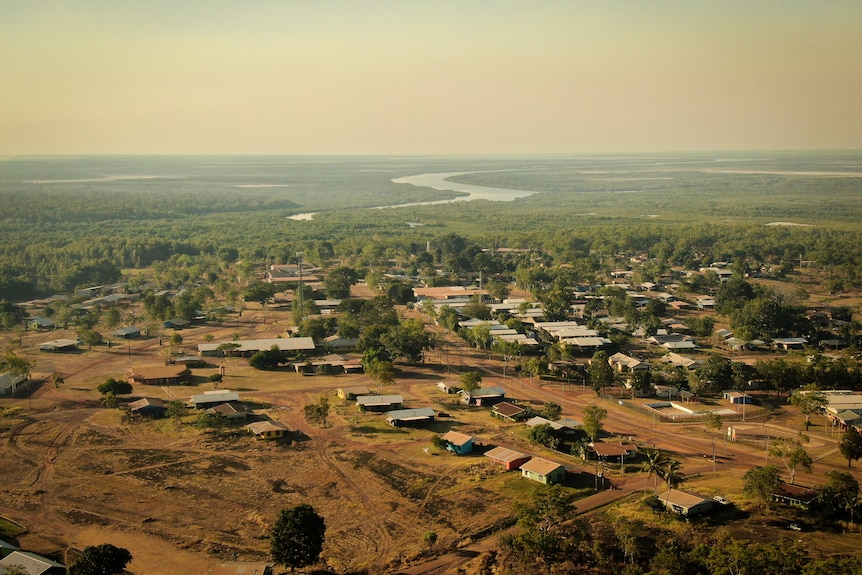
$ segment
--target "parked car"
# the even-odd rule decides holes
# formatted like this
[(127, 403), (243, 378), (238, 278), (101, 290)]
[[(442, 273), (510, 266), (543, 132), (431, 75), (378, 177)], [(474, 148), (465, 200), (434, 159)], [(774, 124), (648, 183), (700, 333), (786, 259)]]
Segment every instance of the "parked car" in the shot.
[(722, 505), (729, 505), (732, 503), (724, 497), (719, 495), (715, 495), (713, 500)]
[(803, 531), (803, 527), (796, 523), (791, 523), (788, 525), (788, 529), (799, 532)]

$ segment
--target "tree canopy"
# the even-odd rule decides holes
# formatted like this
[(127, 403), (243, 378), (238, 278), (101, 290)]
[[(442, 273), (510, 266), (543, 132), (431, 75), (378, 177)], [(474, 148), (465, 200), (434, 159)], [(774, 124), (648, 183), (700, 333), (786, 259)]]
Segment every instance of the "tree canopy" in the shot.
[(324, 518), (317, 514), (313, 507), (308, 504), (301, 504), (281, 510), (272, 529), (270, 539), (270, 552), (274, 562), (289, 567), (291, 571), (317, 563), (322, 552), (325, 539), (326, 525)]
[(68, 570), (69, 575), (118, 575), (124, 572), (125, 568), (132, 560), (132, 554), (126, 549), (106, 543), (96, 546), (89, 546), (84, 548), (80, 556), (71, 563)]

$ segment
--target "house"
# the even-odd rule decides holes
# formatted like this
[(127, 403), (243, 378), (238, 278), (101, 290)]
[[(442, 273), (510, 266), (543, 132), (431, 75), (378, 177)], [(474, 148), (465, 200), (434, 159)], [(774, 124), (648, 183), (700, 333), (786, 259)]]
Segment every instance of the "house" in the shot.
[(354, 351), (357, 347), (359, 342), (359, 338), (342, 338), (336, 334), (324, 338), (323, 343), (323, 348), (335, 352)]
[(156, 366), (154, 367), (131, 368), (125, 373), (126, 381), (131, 384), (162, 385), (178, 385), (189, 378), (191, 374), (190, 370), (184, 366)]
[(618, 352), (609, 357), (608, 360), (609, 365), (619, 373), (630, 373), (641, 370), (649, 370), (649, 364), (643, 362), (637, 359)]
[(503, 401), (494, 405), (492, 409), (492, 415), (504, 420), (517, 421), (526, 415), (526, 410), (518, 406), (508, 402)]
[(49, 352), (69, 352), (76, 351), (80, 343), (78, 340), (66, 339), (59, 339), (39, 344), (39, 350)]
[(472, 453), (475, 440), (473, 437), (456, 431), (450, 431), (441, 436), (441, 439), (446, 442), (446, 446), (447, 450), (451, 451), (457, 455)]
[(519, 469), (523, 464), (530, 460), (533, 456), (507, 448), (498, 446), (486, 452), (484, 455), (489, 458), (494, 462), (504, 467), (508, 471)]
[(336, 395), (340, 398), (345, 400), (354, 401), (357, 397), (367, 395), (371, 393), (367, 386), (353, 386), (349, 387), (337, 388)]
[(357, 405), (361, 411), (382, 412), (386, 412), (400, 408), (403, 402), (403, 396), (394, 394), (392, 395), (372, 395), (358, 396), (356, 399)]
[(637, 451), (637, 447), (631, 444), (613, 443), (593, 442), (591, 446), (596, 455), (599, 459), (618, 458), (621, 464), (625, 463), (625, 458), (634, 455)]
[(166, 405), (161, 399), (151, 398), (142, 398), (128, 404), (129, 411), (133, 414), (147, 417), (160, 418), (165, 416), (167, 409)]
[(520, 468), (523, 477), (548, 485), (564, 482), (566, 477), (566, 468), (561, 464), (533, 456), (529, 461), (522, 464)]
[(27, 323), (28, 329), (41, 330), (46, 330), (55, 328), (55, 323), (49, 318), (41, 316), (35, 316)]
[(772, 340), (773, 345), (776, 349), (791, 350), (801, 350), (809, 341), (803, 337), (789, 337), (787, 338), (776, 338)]
[(434, 421), (437, 413), (431, 408), (416, 408), (414, 409), (407, 409), (388, 411), (386, 420), (392, 427), (416, 427), (423, 426)]
[(287, 427), (279, 422), (266, 420), (249, 424), (245, 427), (259, 440), (265, 440), (278, 439), (284, 437), (289, 430)]
[(715, 502), (713, 498), (704, 497), (692, 492), (675, 489), (663, 490), (657, 494), (658, 498), (665, 506), (668, 510), (683, 516), (689, 517), (703, 514), (708, 512), (712, 509)]
[(217, 565), (211, 575), (272, 575), (273, 571), (273, 564), (262, 562), (228, 562)]
[(233, 402), (239, 402), (239, 396), (237, 392), (233, 392), (229, 390), (214, 390), (212, 391), (207, 391), (202, 394), (195, 395), (190, 398), (190, 402), (195, 409), (207, 409), (224, 403)]
[(464, 390), (459, 391), (462, 403), (480, 406), (491, 406), (504, 400), (505, 398), (505, 390), (501, 387), (490, 387), (486, 388), (480, 388), (471, 392)]
[(123, 339), (132, 339), (140, 337), (142, 332), (140, 328), (132, 326), (120, 328), (112, 332), (112, 337)]
[(364, 370), (360, 359), (343, 356), (336, 354), (328, 354), (318, 359), (293, 362), (291, 364), (298, 373), (308, 374), (324, 372), (325, 373), (360, 373)]
[(524, 423), (530, 427), (535, 427), (539, 425), (550, 425), (553, 429), (558, 431), (564, 429), (564, 427), (562, 424), (552, 421), (540, 416), (536, 416), (529, 419)]
[(247, 419), (251, 411), (245, 404), (235, 401), (228, 401), (230, 402), (220, 404), (205, 410), (205, 413), (222, 417), (230, 422), (235, 421), (243, 421)]
[(723, 398), (728, 401), (732, 404), (753, 404), (753, 399), (751, 395), (748, 395), (744, 392), (729, 390), (723, 392)]
[(259, 351), (270, 351), (274, 346), (281, 352), (307, 352), (315, 350), (315, 344), (312, 337), (286, 337), (284, 338), (274, 338), (250, 340), (243, 340), (203, 343), (198, 344), (198, 351), (201, 356), (224, 356), (226, 347), (231, 349), (228, 353), (243, 356), (249, 356)]
[(36, 554), (22, 551), (14, 551), (0, 561), (0, 568), (4, 573), (7, 568), (20, 565), (28, 575), (65, 575), (67, 569), (61, 564)]
[(186, 328), (190, 326), (190, 321), (182, 318), (174, 318), (163, 322), (163, 327), (167, 329), (171, 329), (180, 330)]
[(817, 497), (817, 492), (810, 488), (793, 484), (781, 483), (776, 491), (772, 495), (772, 500), (785, 505), (799, 507), (807, 510), (812, 502)]
[(0, 375), (0, 397), (9, 397), (14, 395), (17, 393), (20, 383), (24, 382), (27, 378), (23, 375), (13, 375), (11, 372), (7, 372)]
[(680, 389), (674, 386), (662, 385), (653, 385), (656, 397), (660, 398), (671, 399), (675, 398), (679, 393)]

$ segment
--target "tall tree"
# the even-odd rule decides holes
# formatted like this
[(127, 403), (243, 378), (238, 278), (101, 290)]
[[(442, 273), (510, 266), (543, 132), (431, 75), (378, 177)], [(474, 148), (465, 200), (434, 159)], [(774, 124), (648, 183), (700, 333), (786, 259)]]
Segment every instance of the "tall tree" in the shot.
[(663, 452), (657, 449), (648, 449), (645, 454), (646, 456), (646, 460), (643, 465), (643, 469), (648, 472), (647, 480), (651, 474), (654, 478), (654, 494), (657, 490), (657, 479), (663, 475), (665, 467), (667, 466), (668, 458)]
[(771, 504), (773, 495), (780, 487), (783, 483), (780, 476), (780, 470), (775, 465), (769, 465), (765, 466), (756, 466), (748, 470), (743, 476), (744, 482), (743, 493), (747, 496), (753, 498), (758, 501), (764, 506), (768, 508)]
[(586, 407), (584, 411), (583, 422), (583, 428), (592, 441), (595, 441), (603, 428), (603, 423), (607, 415), (607, 410), (604, 409), (595, 404), (593, 404)]
[(106, 543), (96, 546), (85, 547), (80, 556), (71, 563), (68, 570), (68, 575), (118, 575), (124, 572), (125, 568), (132, 559), (131, 553), (126, 549)]
[(862, 459), (862, 436), (855, 430), (851, 426), (843, 435), (841, 440), (838, 445), (839, 450), (842, 455), (848, 462), (848, 467), (852, 467), (852, 461)]
[(815, 384), (810, 384), (800, 389), (794, 390), (790, 398), (790, 403), (798, 408), (805, 417), (806, 432), (809, 428), (811, 415), (823, 409), (828, 403), (826, 397)]
[(802, 441), (808, 441), (808, 437), (801, 433), (799, 438), (795, 440), (791, 440), (782, 438), (777, 439), (769, 446), (769, 455), (780, 459), (784, 464), (790, 476), (790, 484), (794, 484), (797, 470), (802, 470), (807, 472), (811, 472), (814, 461), (801, 444)]
[(291, 571), (317, 563), (322, 552), (325, 539), (326, 526), (325, 521), (310, 504), (300, 504), (293, 507), (287, 508), (281, 510), (271, 532), (270, 543), (270, 551), (274, 562), (289, 567)]
[(614, 378), (614, 374), (613, 370), (609, 364), (606, 352), (602, 351), (598, 351), (592, 357), (588, 369), (588, 374), (590, 378), (591, 384), (596, 393), (601, 393), (605, 387), (613, 384)]

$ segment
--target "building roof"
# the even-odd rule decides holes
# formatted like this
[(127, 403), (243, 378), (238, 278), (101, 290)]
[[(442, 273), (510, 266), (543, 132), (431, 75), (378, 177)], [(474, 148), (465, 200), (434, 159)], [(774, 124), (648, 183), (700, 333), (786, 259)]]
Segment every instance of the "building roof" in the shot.
[(165, 403), (161, 399), (153, 398), (144, 398), (131, 402), (128, 405), (129, 409), (133, 411), (139, 410), (147, 407), (158, 408), (166, 408)]
[(691, 492), (675, 489), (671, 489), (666, 491), (660, 490), (658, 494), (659, 499), (667, 505), (676, 505), (684, 509), (688, 509), (705, 502), (713, 502), (710, 498), (704, 497)]
[(350, 386), (348, 387), (341, 387), (337, 390), (346, 395), (352, 394), (358, 396), (363, 395), (367, 395), (371, 392), (367, 386)]
[(356, 397), (357, 405), (362, 406), (376, 406), (400, 404), (403, 403), (403, 397), (400, 395), (365, 395)]
[[(505, 396), (505, 390), (501, 387), (487, 387), (477, 389), (470, 393), (471, 398), (495, 397), (500, 396)], [(464, 389), (461, 393), (467, 393)]]
[(47, 571), (52, 568), (66, 568), (61, 564), (36, 554), (22, 551), (14, 551), (0, 561), (0, 566), (5, 567), (20, 566), (26, 570), (29, 575), (39, 575)]
[(57, 339), (39, 344), (39, 350), (53, 350), (67, 348), (72, 347), (76, 347), (80, 344), (78, 340), (68, 339)]
[(526, 471), (545, 476), (550, 474), (560, 468), (566, 468), (562, 464), (536, 457), (533, 458), (521, 465), (521, 470)]
[(275, 421), (264, 420), (266, 421), (260, 421), (249, 424), (245, 427), (252, 433), (256, 435), (274, 431), (289, 431), (289, 429), (282, 423)]
[(225, 341), (217, 343), (202, 343), (198, 344), (198, 350), (200, 353), (217, 351), (220, 345), (227, 344), (233, 345), (231, 351), (239, 352), (268, 351), (274, 346), (281, 351), (292, 351), (315, 350), (315, 345), (312, 337), (290, 337), (288, 338), (274, 338), (250, 340)]
[(484, 455), (495, 460), (507, 463), (520, 459), (532, 457), (530, 455), (507, 448), (498, 446), (484, 453)]
[(524, 409), (518, 406), (508, 402), (501, 402), (494, 405), (492, 409), (495, 412), (503, 416), (508, 417), (512, 417), (524, 413), (525, 411)]
[(396, 410), (391, 411), (387, 413), (387, 421), (393, 421), (397, 420), (404, 421), (418, 420), (432, 418), (436, 416), (436, 412), (431, 408), (428, 407), (424, 408), (420, 408)]
[(540, 416), (536, 416), (524, 422), (527, 426), (533, 427), (546, 424), (551, 426), (553, 429), (558, 430), (563, 429), (564, 426), (562, 424), (552, 421)]
[(225, 416), (225, 417), (236, 414), (246, 414), (251, 411), (245, 404), (233, 401), (229, 401), (205, 410), (209, 413)]
[(239, 396), (237, 392), (233, 392), (229, 390), (217, 390), (213, 391), (208, 391), (201, 394), (194, 395), (190, 398), (190, 402), (196, 404), (200, 404), (235, 401), (239, 401)]
[(130, 368), (126, 373), (126, 377), (138, 379), (165, 379), (181, 377), (189, 373), (188, 367), (183, 366), (150, 366), (152, 367)]
[(612, 443), (594, 442), (592, 446), (597, 455), (601, 457), (619, 457), (630, 453), (637, 450), (631, 445), (625, 445), (618, 443)]
[(212, 575), (266, 575), (272, 573), (272, 568), (274, 564), (262, 562), (228, 562), (217, 565)]
[(459, 447), (465, 445), (470, 442), (476, 440), (472, 436), (458, 432), (454, 431), (449, 431), (441, 436), (441, 439)]

